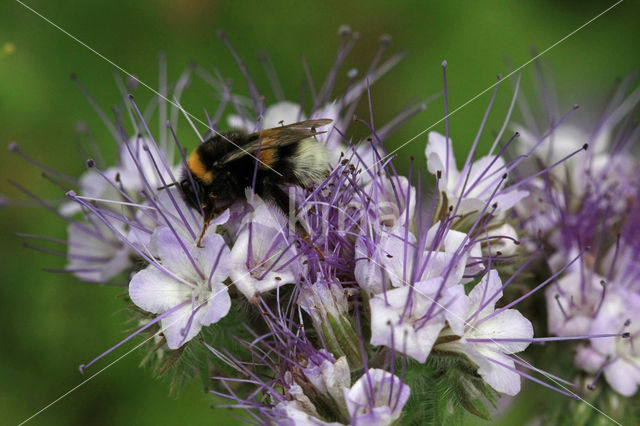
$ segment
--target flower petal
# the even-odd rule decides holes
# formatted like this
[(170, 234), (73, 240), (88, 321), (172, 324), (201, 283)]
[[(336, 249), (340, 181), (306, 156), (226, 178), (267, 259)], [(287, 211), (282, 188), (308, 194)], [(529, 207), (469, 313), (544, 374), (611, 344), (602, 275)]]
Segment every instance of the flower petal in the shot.
[(447, 189), (456, 185), (459, 180), (459, 175), (452, 146), (452, 139), (449, 137), (448, 144), (445, 136), (435, 132), (430, 132), (428, 136), (428, 142), (425, 150), (425, 154), (427, 159), (427, 167), (429, 172), (435, 175), (438, 171), (442, 171), (441, 189)]
[(191, 297), (192, 289), (185, 284), (175, 280), (153, 266), (148, 267), (136, 273), (132, 278), (129, 284), (129, 296), (135, 305), (151, 313), (162, 313), (178, 305)]
[(640, 374), (638, 371), (638, 367), (629, 363), (622, 359), (618, 359), (605, 368), (604, 374), (608, 384), (617, 392), (624, 396), (629, 397), (636, 393), (640, 379)]

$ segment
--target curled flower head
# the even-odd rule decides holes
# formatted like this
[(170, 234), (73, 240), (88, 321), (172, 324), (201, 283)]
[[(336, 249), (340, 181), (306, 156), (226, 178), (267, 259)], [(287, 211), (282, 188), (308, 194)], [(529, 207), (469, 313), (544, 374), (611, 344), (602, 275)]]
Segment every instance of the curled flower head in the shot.
[[(640, 224), (637, 213), (639, 180), (633, 170), (638, 166), (637, 155), (638, 127), (630, 119), (638, 110), (640, 95), (635, 76), (630, 76), (621, 82), (600, 114), (586, 123), (567, 115), (560, 117), (548, 110), (550, 133), (530, 118), (521, 128), (524, 146), (535, 147), (535, 164), (527, 167), (551, 172), (525, 183), (532, 195), (516, 209), (522, 228), (528, 231), (529, 239), (542, 242), (549, 254), (546, 263), (553, 273), (565, 268), (569, 259), (580, 254), (580, 261), (567, 268), (546, 291), (547, 322), (550, 332), (562, 337), (583, 335), (590, 338), (588, 343), (582, 343), (576, 347), (575, 365), (589, 376), (587, 390), (594, 390), (601, 375), (614, 391), (625, 396), (634, 395), (639, 382), (637, 371), (638, 362), (633, 343), (638, 319), (636, 315), (640, 290), (636, 283), (640, 258), (636, 237)], [(587, 152), (575, 153), (588, 146)]]

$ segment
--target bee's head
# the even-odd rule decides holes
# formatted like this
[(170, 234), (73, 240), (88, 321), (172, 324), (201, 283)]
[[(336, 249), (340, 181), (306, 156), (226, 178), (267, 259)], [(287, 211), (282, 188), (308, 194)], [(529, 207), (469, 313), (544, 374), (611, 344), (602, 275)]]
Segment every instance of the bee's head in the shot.
[(206, 190), (198, 178), (191, 176), (186, 172), (185, 175), (180, 182), (180, 186), (181, 192), (186, 203), (193, 208), (199, 210), (201, 205), (204, 207), (204, 203), (206, 199)]
[(206, 185), (199, 179), (195, 176), (186, 173), (180, 183), (181, 192), (185, 201), (189, 206), (199, 211), (201, 206), (205, 221), (209, 220), (216, 215), (221, 213), (226, 209), (232, 205), (235, 200), (234, 193), (229, 188), (229, 183), (223, 178), (216, 179), (210, 184)]
[(228, 170), (216, 161), (220, 154), (215, 150), (220, 146), (211, 141), (200, 145), (189, 155), (180, 185), (185, 201), (192, 207), (198, 210), (202, 209), (206, 221), (210, 220), (214, 215), (222, 213), (227, 208), (236, 201), (237, 197), (233, 180)]

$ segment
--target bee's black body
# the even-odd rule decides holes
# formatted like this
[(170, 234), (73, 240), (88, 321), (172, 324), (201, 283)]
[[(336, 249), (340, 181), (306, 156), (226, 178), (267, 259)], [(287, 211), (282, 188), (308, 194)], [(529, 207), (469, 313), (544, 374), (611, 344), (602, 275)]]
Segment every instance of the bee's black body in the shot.
[(213, 136), (201, 144), (189, 157), (180, 184), (183, 196), (187, 203), (197, 209), (202, 208), (206, 223), (237, 201), (244, 199), (245, 188), (252, 187), (255, 173), (255, 193), (262, 197), (274, 201), (286, 214), (290, 200), (281, 187), (286, 184), (301, 186), (306, 186), (319, 181), (328, 172), (328, 160), (325, 146), (313, 139), (317, 133), (314, 128), (328, 124), (330, 120), (319, 119), (296, 123), (251, 134), (236, 130)]

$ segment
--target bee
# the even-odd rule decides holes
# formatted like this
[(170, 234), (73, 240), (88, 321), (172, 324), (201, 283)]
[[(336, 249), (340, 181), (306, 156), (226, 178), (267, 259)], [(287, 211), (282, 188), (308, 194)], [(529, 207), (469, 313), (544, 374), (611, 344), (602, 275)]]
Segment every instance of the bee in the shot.
[(312, 119), (249, 134), (239, 130), (233, 130), (226, 133), (214, 135), (202, 143), (188, 156), (179, 186), (185, 202), (192, 207), (203, 212), (204, 225), (198, 241), (199, 246), (209, 223), (216, 216), (236, 202), (244, 198), (245, 188), (254, 186), (255, 194), (273, 202), (286, 213), (289, 206), (289, 197), (281, 187), (285, 185), (308, 187), (323, 180), (329, 173), (329, 156), (326, 147), (314, 137), (325, 132), (315, 129), (332, 123), (331, 119)]

